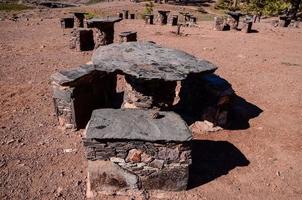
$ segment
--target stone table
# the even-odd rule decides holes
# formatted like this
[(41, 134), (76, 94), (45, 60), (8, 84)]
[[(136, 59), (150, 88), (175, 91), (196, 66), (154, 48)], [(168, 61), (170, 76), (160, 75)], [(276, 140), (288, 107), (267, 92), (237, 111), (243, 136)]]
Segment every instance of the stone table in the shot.
[(124, 18), (124, 19), (128, 19), (129, 17), (129, 10), (123, 10)]
[(191, 132), (186, 124), (179, 115), (173, 112), (159, 112), (155, 113), (151, 110), (127, 109), (100, 109), (94, 111), (85, 131), (84, 144), (88, 161), (87, 197), (96, 197), (98, 193), (106, 192), (108, 194), (116, 192), (124, 192), (136, 190), (162, 190), (175, 191), (186, 190), (189, 176), (189, 166), (191, 163), (191, 151), (189, 143), (192, 138)]
[(215, 71), (217, 67), (207, 61), (198, 59), (191, 55), (179, 50), (164, 48), (152, 43), (148, 43), (130, 42), (132, 43), (113, 44), (109, 46), (105, 46), (96, 50), (92, 57), (92, 61), (96, 68), (102, 71), (112, 72), (115, 71), (122, 71), (125, 75), (126, 87), (124, 93), (124, 100), (123, 107), (128, 108), (160, 108), (169, 107), (172, 105), (175, 94), (176, 81), (184, 80), (191, 74), (198, 74)]
[(238, 29), (239, 21), (241, 16), (243, 16), (243, 14), (239, 12), (229, 11), (225, 14), (229, 14), (227, 15), (231, 16), (231, 19), (228, 20), (228, 24), (229, 24), (231, 29)]
[(123, 19), (116, 17), (106, 17), (108, 18), (99, 19), (95, 18), (87, 21), (87, 24), (88, 28), (96, 28), (96, 35), (95, 48), (99, 47), (100, 46), (107, 45), (113, 43), (114, 39), (114, 23), (121, 21)]
[(85, 127), (90, 117), (93, 110), (101, 108), (136, 108), (158, 110), (174, 110), (183, 115), (192, 117), (196, 120), (207, 120), (219, 125), (225, 123), (229, 105), (232, 99), (234, 92), (229, 83), (212, 73), (218, 68), (211, 63), (205, 60), (199, 59), (182, 51), (163, 47), (149, 42), (126, 42), (119, 44), (111, 44), (97, 49), (93, 54), (91, 64), (78, 67), (73, 69), (63, 70), (52, 75), (51, 81), (53, 89), (53, 98), (57, 116), (62, 127), (69, 128), (73, 128), (77, 129)]
[(153, 24), (154, 22), (154, 15), (152, 14), (147, 14), (143, 15), (145, 16), (145, 23), (148, 24)]
[(158, 10), (158, 12), (160, 16), (160, 21), (161, 25), (166, 25), (168, 20), (168, 16), (170, 12), (171, 11), (162, 10)]
[(186, 12), (179, 12), (179, 14), (183, 15), (185, 20), (185, 22), (189, 21), (189, 19), (191, 15), (190, 13)]
[(72, 17), (64, 17), (66, 18), (61, 18), (60, 20), (61, 28), (65, 29), (70, 28), (74, 28), (74, 18)]

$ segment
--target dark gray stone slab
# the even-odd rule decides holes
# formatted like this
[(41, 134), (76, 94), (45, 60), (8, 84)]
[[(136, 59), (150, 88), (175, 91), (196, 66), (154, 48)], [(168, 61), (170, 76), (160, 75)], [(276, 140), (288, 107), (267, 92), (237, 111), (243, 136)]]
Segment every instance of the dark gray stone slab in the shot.
[(184, 80), (190, 73), (213, 72), (218, 68), (215, 65), (205, 60), (201, 60), (189, 54), (182, 51), (168, 48), (164, 48), (158, 45), (148, 42), (144, 43), (140, 42), (130, 42), (132, 43), (112, 44), (98, 48), (92, 57), (92, 61), (98, 70), (103, 71), (111, 72), (119, 70), (124, 72), (124, 73), (138, 78), (150, 80), (151, 79), (163, 79), (169, 81)]
[(94, 66), (92, 65), (82, 65), (77, 68), (63, 70), (59, 72), (54, 73), (51, 77), (51, 80), (61, 85), (67, 85), (67, 84), (76, 80), (86, 75), (87, 75), (93, 71), (96, 70)]
[(109, 17), (105, 18), (95, 18), (88, 20), (87, 19), (87, 24), (91, 27), (95, 27), (106, 24), (110, 23), (114, 23), (118, 22), (122, 20), (122, 18), (116, 17)]
[(186, 124), (179, 115), (173, 112), (158, 112), (159, 114), (155, 119), (153, 116), (154, 111), (150, 110), (128, 109), (99, 109), (93, 111), (90, 121), (88, 123), (86, 130), (86, 138), (95, 139), (123, 139), (132, 140), (155, 141), (190, 141), (192, 138), (191, 132)]

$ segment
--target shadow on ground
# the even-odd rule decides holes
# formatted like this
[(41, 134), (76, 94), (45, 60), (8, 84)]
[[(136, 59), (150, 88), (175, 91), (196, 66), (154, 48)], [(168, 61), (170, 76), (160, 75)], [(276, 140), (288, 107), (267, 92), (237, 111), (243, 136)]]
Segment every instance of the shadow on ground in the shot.
[(240, 130), (247, 129), (250, 127), (249, 122), (250, 119), (257, 117), (264, 111), (257, 106), (249, 102), (248, 102), (243, 98), (237, 95), (235, 95), (233, 99), (233, 101), (232, 105), (230, 109), (229, 116), (230, 122), (226, 128), (225, 126), (225, 129), (232, 130)]
[(192, 143), (192, 165), (190, 166), (189, 181), (188, 190), (192, 189), (199, 186), (207, 183), (223, 175), (229, 174), (228, 172), (237, 167), (248, 166), (250, 162), (247, 159), (234, 145), (226, 141), (220, 141), (198, 140), (193, 140)]

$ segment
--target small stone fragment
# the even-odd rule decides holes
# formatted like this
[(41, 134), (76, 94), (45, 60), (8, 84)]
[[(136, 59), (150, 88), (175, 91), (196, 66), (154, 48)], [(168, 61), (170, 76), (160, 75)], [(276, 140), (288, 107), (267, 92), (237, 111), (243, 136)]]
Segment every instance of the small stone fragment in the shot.
[(141, 160), (141, 154), (144, 153), (140, 150), (136, 149), (131, 149), (128, 154), (127, 159), (126, 157), (126, 162), (140, 162)]
[(142, 153), (141, 157), (141, 161), (144, 163), (148, 163), (152, 161), (153, 160), (152, 155), (151, 157), (148, 153), (147, 155), (144, 151), (144, 153)]
[(149, 165), (150, 167), (154, 167), (160, 169), (162, 169), (164, 162), (164, 160), (160, 160), (156, 159), (152, 161)]
[(110, 160), (111, 162), (118, 163), (125, 163), (125, 160), (121, 158), (115, 157), (111, 157)]

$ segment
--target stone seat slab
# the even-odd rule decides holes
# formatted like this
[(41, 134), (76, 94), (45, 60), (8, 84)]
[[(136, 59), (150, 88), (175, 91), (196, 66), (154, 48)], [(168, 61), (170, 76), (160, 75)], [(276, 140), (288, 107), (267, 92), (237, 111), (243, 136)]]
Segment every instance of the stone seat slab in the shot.
[(158, 117), (152, 117), (154, 111), (149, 110), (131, 109), (98, 109), (93, 111), (91, 118), (86, 128), (86, 139), (100, 139), (105, 140), (109, 139), (120, 140), (128, 140), (155, 141), (168, 141), (184, 142), (192, 140), (192, 135), (188, 127), (181, 117), (177, 114), (173, 112), (158, 112)]

